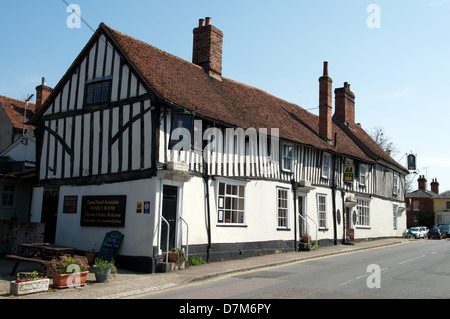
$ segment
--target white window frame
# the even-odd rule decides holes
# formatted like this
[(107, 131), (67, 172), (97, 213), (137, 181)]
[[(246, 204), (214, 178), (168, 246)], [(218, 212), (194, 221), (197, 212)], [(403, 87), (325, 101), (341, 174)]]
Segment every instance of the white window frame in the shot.
[[(232, 181), (224, 180), (219, 180), (217, 184), (217, 225), (237, 225), (241, 226), (245, 225), (246, 221), (245, 211), (246, 199), (246, 186), (244, 183), (240, 183)], [(221, 193), (221, 184), (224, 184), (224, 193)], [(236, 187), (237, 192), (233, 195), (233, 188)], [(234, 213), (235, 215), (235, 222), (232, 222)], [(238, 220), (241, 216), (241, 221)], [(229, 185), (231, 189), (228, 187)]]
[[(2, 193), (1, 194), (1, 198), (0, 207), (5, 208), (15, 208), (16, 200), (16, 185), (4, 184), (1, 189)], [(4, 204), (4, 200), (6, 200), (6, 204)], [(9, 203), (12, 201), (12, 204)]]
[[(316, 200), (317, 202), (317, 208), (318, 228), (321, 229), (326, 229), (327, 227), (327, 195), (325, 194), (317, 194)], [(325, 200), (322, 204), (321, 199)]]
[(394, 203), (393, 208), (393, 229), (396, 230), (398, 225), (397, 216), (398, 218), (398, 205), (395, 205)]
[(413, 201), (413, 211), (420, 211), (420, 201)]
[(450, 210), (450, 201), (446, 201), (445, 208), (445, 210)]
[(326, 153), (323, 153), (322, 160), (322, 165), (321, 174), (322, 178), (326, 179), (330, 179), (331, 175), (331, 171), (332, 159), (331, 155)]
[(394, 172), (393, 179), (393, 193), (394, 195), (398, 195), (399, 183), (399, 178), (398, 174)]
[[(284, 143), (282, 145), (282, 170), (286, 172), (293, 172), (294, 162), (294, 147), (292, 144)], [(291, 155), (286, 154), (286, 151), (285, 151), (287, 148), (291, 148)], [(290, 163), (290, 167), (286, 167), (286, 163), (285, 159), (289, 159)]]
[(358, 227), (370, 227), (370, 200), (363, 198), (357, 198), (357, 206), (356, 206), (358, 214), (357, 219), (357, 223)]
[[(289, 189), (280, 187), (276, 187), (277, 193), (277, 228), (280, 229), (285, 229), (289, 228)], [(284, 198), (280, 198), (280, 192), (281, 192), (285, 193), (286, 197)], [(284, 220), (284, 226), (283, 224), (282, 220), (283, 222)]]
[(362, 186), (367, 186), (368, 172), (368, 165), (366, 164), (360, 164), (359, 171), (359, 185)]

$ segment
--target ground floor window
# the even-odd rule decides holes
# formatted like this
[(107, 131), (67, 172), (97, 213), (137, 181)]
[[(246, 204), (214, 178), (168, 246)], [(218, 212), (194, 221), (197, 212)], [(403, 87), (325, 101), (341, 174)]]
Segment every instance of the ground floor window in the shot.
[(397, 229), (397, 223), (398, 209), (398, 205), (393, 205), (393, 228), (396, 229)]
[(361, 199), (357, 200), (358, 220), (358, 225), (361, 226), (370, 226), (370, 206), (369, 208), (370, 201)]
[(218, 223), (223, 224), (244, 224), (245, 188), (243, 185), (241, 185), (225, 182), (219, 182), (218, 203)]
[(288, 226), (288, 190), (286, 189), (281, 188), (277, 188), (277, 201), (278, 223), (278, 227), (281, 228), (287, 228)]
[(1, 206), (5, 208), (13, 208), (14, 206), (14, 202), (15, 186), (13, 185), (4, 185), (2, 191), (2, 197)]
[(323, 194), (318, 194), (317, 196), (318, 216), (319, 228), (326, 228), (326, 203), (327, 196)]

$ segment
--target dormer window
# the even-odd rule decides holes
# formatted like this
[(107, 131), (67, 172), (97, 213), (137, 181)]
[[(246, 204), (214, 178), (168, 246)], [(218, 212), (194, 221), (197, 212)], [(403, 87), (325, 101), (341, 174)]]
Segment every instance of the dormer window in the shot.
[(359, 182), (360, 186), (367, 186), (367, 182), (368, 166), (365, 164), (360, 164), (360, 172)]
[(106, 103), (110, 101), (111, 91), (111, 80), (96, 80), (86, 84), (86, 106), (96, 105)]
[(282, 170), (286, 172), (293, 172), (294, 151), (294, 149), (292, 145), (287, 144), (283, 144), (282, 149)]
[(331, 161), (332, 163), (331, 155), (324, 153), (322, 159), (322, 178), (326, 179), (330, 179), (331, 175)]

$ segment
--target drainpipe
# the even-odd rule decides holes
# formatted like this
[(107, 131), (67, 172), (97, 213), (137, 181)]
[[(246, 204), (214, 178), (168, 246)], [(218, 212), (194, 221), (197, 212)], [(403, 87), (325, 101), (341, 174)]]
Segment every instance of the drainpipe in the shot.
[(297, 205), (297, 188), (295, 185), (295, 181), (293, 178), (291, 182), (294, 196), (293, 200), (294, 204), (294, 251), (297, 251), (297, 211), (296, 209)]
[[(211, 247), (211, 222), (210, 209), (209, 190), (209, 177), (206, 172), (203, 176), (203, 177), (205, 184), (205, 194), (207, 206), (207, 233), (208, 237), (207, 256), (207, 260), (205, 261), (209, 262), (210, 253)], [(203, 168), (206, 170), (206, 167)]]
[(334, 240), (334, 245), (337, 245), (337, 227), (336, 208), (336, 194), (335, 175), (335, 168), (336, 164), (335, 163), (336, 159), (336, 155), (334, 154), (333, 153), (332, 174), (332, 198), (333, 212)]

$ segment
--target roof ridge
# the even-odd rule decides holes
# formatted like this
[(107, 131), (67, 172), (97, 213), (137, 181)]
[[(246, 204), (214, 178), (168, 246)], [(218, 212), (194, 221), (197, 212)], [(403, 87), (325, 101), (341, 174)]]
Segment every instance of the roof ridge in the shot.
[[(10, 97), (6, 96), (0, 94), (0, 98), (5, 99), (13, 100), (23, 103), (27, 102), (26, 101)], [(36, 103), (30, 102), (27, 103), (31, 104), (35, 104)]]

